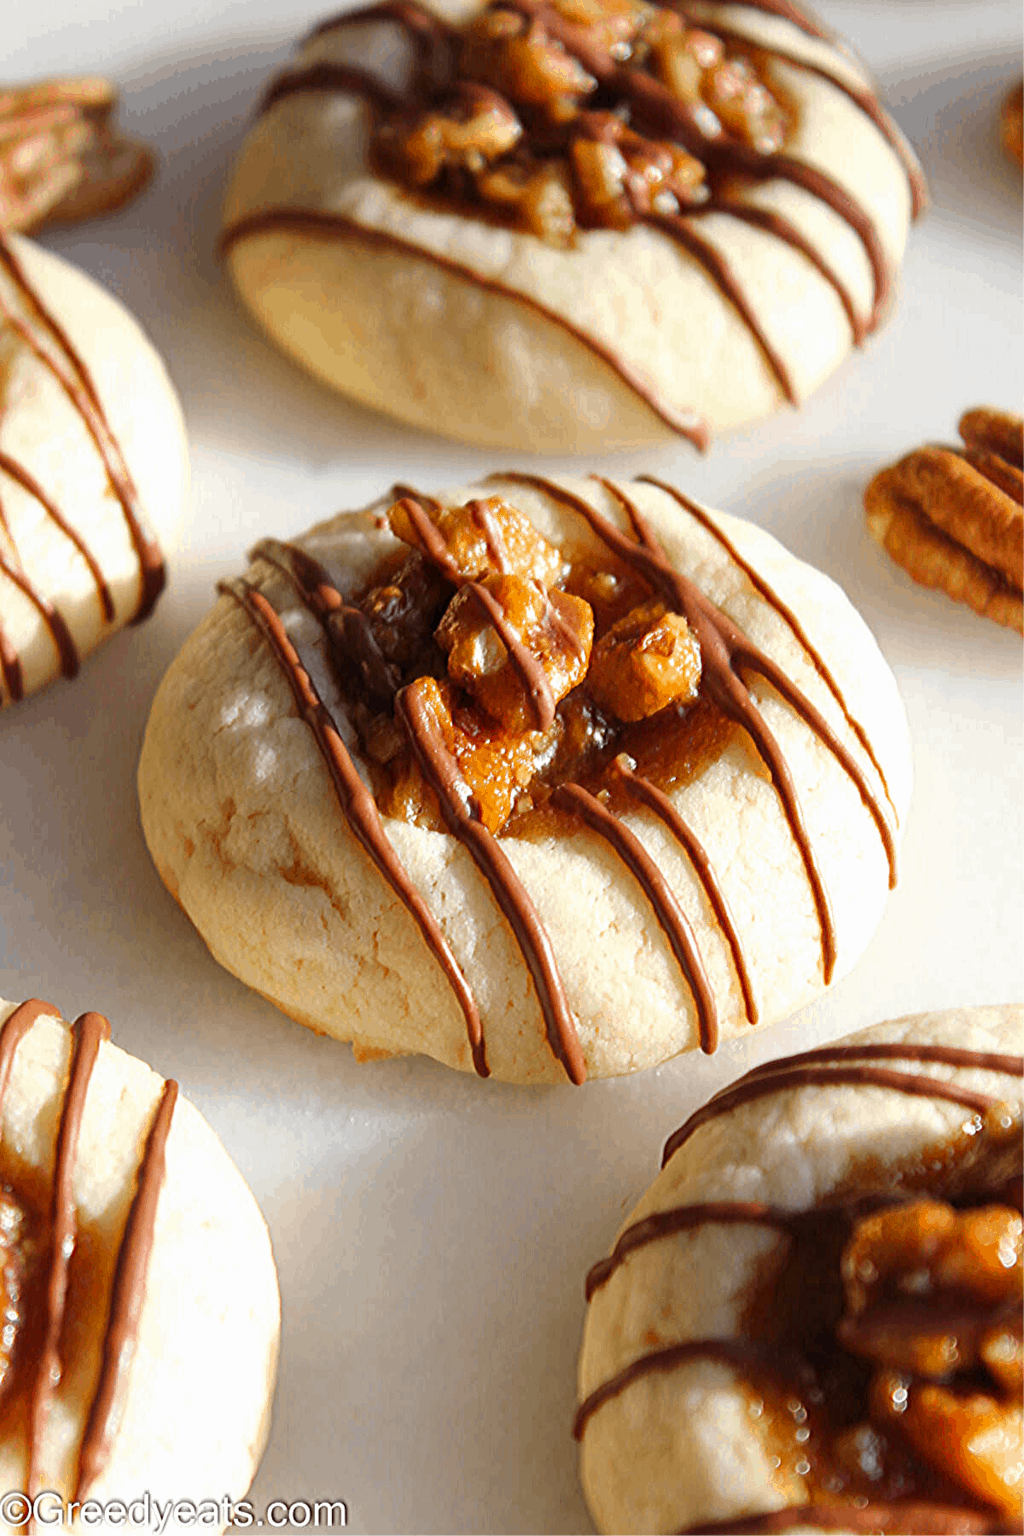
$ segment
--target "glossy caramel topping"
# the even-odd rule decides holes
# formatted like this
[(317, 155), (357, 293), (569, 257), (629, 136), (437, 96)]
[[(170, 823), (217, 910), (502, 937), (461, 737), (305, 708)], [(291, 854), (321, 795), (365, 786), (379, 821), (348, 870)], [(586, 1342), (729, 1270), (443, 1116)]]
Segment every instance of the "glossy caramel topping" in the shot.
[[(836, 181), (785, 151), (794, 112), (770, 70), (774, 60), (822, 77), (850, 98), (884, 136), (906, 169), (916, 214), (925, 201), (924, 183), (915, 159), (873, 94), (782, 49), (763, 50), (728, 25), (642, 0), (494, 0), (458, 29), (450, 29), (416, 4), (370, 6), (324, 23), (314, 37), (373, 21), (401, 26), (415, 43), (416, 66), (406, 89), (398, 95), (367, 70), (321, 60), (278, 76), (264, 99), (265, 111), (295, 93), (332, 91), (363, 96), (371, 113), (374, 167), (415, 194), (472, 216), (510, 224), (557, 245), (570, 245), (580, 228), (622, 229), (641, 221), (658, 229), (698, 262), (751, 332), (784, 398), (797, 399), (789, 370), (761, 324), (740, 279), (716, 245), (698, 233), (699, 220), (712, 212), (752, 225), (799, 252), (837, 292), (857, 345), (879, 322), (893, 289), (894, 270), (870, 217)], [(862, 317), (838, 272), (787, 217), (746, 200), (745, 190), (769, 179), (789, 181), (827, 204), (860, 237), (875, 277), (871, 312)], [(225, 232), (224, 247), (260, 229), (315, 222), (322, 232), (344, 234), (351, 221), (327, 211), (280, 207), (247, 218)], [(639, 378), (628, 380), (675, 429), (702, 443), (707, 432), (698, 421), (668, 414)], [(811, 36), (825, 35), (796, 6), (749, 0), (747, 9), (783, 16)], [(611, 358), (623, 378), (629, 375), (620, 358)]]
[[(668, 796), (727, 747), (737, 725), (750, 734), (778, 790), (821, 914), (824, 977), (830, 980), (836, 945), (831, 911), (785, 757), (741, 678), (739, 668), (766, 676), (851, 776), (876, 822), (895, 877), (894, 813), (822, 716), (779, 666), (750, 643), (695, 585), (672, 569), (647, 523), (627, 496), (608, 483), (634, 529), (632, 538), (586, 501), (539, 477), (509, 474), (578, 514), (603, 545), (603, 555), (556, 549), (501, 495), (450, 508), (401, 485), (387, 519), (411, 553), (390, 557), (371, 574), (363, 590), (344, 599), (327, 570), (298, 547), (265, 540), (253, 553), (283, 573), (322, 628), (334, 676), (364, 752), (362, 775), (341, 742), (341, 733), (267, 595), (248, 582), (225, 585), (265, 637), (322, 752), (348, 824), (416, 921), (462, 1003), (476, 1070), (487, 1071), (482, 1024), (465, 981), (434, 920), (397, 859), (385, 829), (389, 816), (450, 833), (467, 848), (512, 930), (535, 988), (549, 1044), (573, 1082), (586, 1076), (573, 1014), (546, 931), (500, 843), (501, 838), (547, 837), (582, 824), (616, 854), (650, 906), (694, 1000), (700, 1046), (710, 1053), (718, 1042), (718, 1006), (690, 921), (668, 879), (621, 815), (640, 806), (667, 827), (696, 874), (732, 957), (747, 1019), (756, 1023), (758, 1008), (743, 945), (711, 860)], [(757, 591), (781, 614), (834, 694), (855, 734), (867, 742), (826, 668), (791, 614), (759, 577)]]
[[(639, 1250), (708, 1223), (768, 1225), (784, 1237), (755, 1283), (736, 1339), (695, 1339), (654, 1349), (599, 1386), (580, 1404), (574, 1429), (579, 1438), (594, 1412), (648, 1374), (669, 1372), (702, 1357), (734, 1366), (774, 1464), (807, 1489), (807, 1500), (784, 1510), (689, 1528), (693, 1531), (784, 1531), (808, 1524), (825, 1529), (907, 1532), (1012, 1531), (1020, 1522), (1021, 1419), (1019, 1397), (1024, 1364), (1020, 1317), (1022, 1231), (1019, 1180), (1005, 1176), (1020, 1160), (1020, 1127), (986, 1119), (950, 1155), (929, 1152), (926, 1171), (908, 1164), (906, 1186), (895, 1185), (889, 1169), (883, 1189), (872, 1191), (873, 1170), (865, 1166), (866, 1192), (837, 1193), (832, 1204), (803, 1211), (739, 1201), (686, 1205), (655, 1213), (625, 1230), (610, 1256), (587, 1275), (588, 1301)], [(1020, 1077), (1024, 1063), (1018, 1056), (909, 1043), (824, 1048), (766, 1065), (717, 1097), (686, 1125), (690, 1134), (711, 1115), (731, 1112), (745, 1085), (765, 1092), (852, 1081), (850, 1062), (859, 1057), (867, 1084), (954, 1100), (986, 1117), (1001, 1098), (875, 1062), (932, 1062)], [(947, 1198), (917, 1195), (922, 1179), (935, 1180), (941, 1168)]]

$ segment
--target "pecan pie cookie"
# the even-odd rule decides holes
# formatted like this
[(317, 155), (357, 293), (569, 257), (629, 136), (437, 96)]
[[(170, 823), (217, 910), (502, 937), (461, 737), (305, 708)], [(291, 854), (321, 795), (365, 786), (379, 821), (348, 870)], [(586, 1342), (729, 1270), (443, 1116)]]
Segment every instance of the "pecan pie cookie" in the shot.
[(892, 302), (910, 217), (924, 202), (923, 180), (912, 154), (850, 54), (791, 0), (660, 5), (641, 0), (384, 1), (325, 21), (305, 40), (294, 66), (272, 83), (244, 150), (225, 207), (222, 251), (242, 298), (278, 344), (334, 387), (414, 425), (476, 443), (549, 452), (608, 450), (684, 434), (696, 442), (806, 398), (881, 321)]
[[(143, 1063), (109, 1044), (109, 1022), (98, 1013), (83, 1013), (70, 1028), (51, 1005), (34, 999), (17, 1007), (0, 1001), (0, 1274), (4, 1323), (0, 1346), (0, 1479), (3, 1489), (128, 1503), (148, 1493), (153, 1499), (241, 1496), (251, 1480), (266, 1438), (277, 1351), (280, 1302), (266, 1225), (239, 1173), (198, 1111)], [(4, 1519), (17, 1524), (9, 1497), (4, 1502)]]
[(925, 446), (875, 476), (864, 491), (868, 529), (880, 545), (920, 584), (939, 589), (997, 623), (1024, 632), (1024, 420), (987, 407), (966, 411), (958, 424), (963, 447)]
[(143, 828), (160, 875), (222, 963), (300, 1022), (354, 1044), (359, 1057), (421, 1051), (459, 1068), (514, 1081), (565, 1081), (630, 1072), (787, 1015), (852, 966), (878, 921), (891, 882), (911, 779), (906, 724), (893, 679), (866, 628), (838, 589), (754, 527), (699, 507), (666, 485), (590, 480), (564, 484), (518, 473), (433, 498), (401, 486), (368, 511), (338, 516), (292, 545), (264, 540), (245, 579), (231, 582), (163, 679), (147, 729), (139, 774)]
[(59, 676), (74, 677), (83, 658), (111, 633), (150, 614), (165, 581), (159, 544), (170, 539), (185, 511), (188, 481), (188, 450), (180, 408), (160, 358), (129, 313), (97, 284), (63, 260), (16, 236), (0, 237), (0, 706), (16, 701)]
[(923, 1015), (864, 1030), (837, 1044), (759, 1066), (692, 1116), (666, 1145), (662, 1171), (624, 1226), (610, 1254), (589, 1272), (576, 1423), (584, 1488), (600, 1530), (623, 1532), (1008, 1532), (1020, 1530), (1024, 1484), (1022, 1422), (1021, 1009), (979, 1008)]

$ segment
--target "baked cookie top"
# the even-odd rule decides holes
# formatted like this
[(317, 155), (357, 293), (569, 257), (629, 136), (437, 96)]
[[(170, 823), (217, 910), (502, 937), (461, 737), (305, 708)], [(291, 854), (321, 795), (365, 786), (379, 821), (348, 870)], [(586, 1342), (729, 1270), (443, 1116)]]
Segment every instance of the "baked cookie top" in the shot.
[[(296, 64), (271, 84), (228, 196), (223, 245), (239, 288), (275, 337), (316, 371), (402, 417), (474, 441), (554, 448), (640, 441), (678, 431), (696, 440), (802, 398), (875, 328), (891, 304), (910, 211), (921, 208), (925, 188), (915, 161), (858, 64), (803, 11), (790, 3), (655, 5), (639, 0), (494, 0), (487, 6), (386, 1), (327, 20), (306, 39)], [(553, 357), (579, 370), (576, 381), (559, 374), (577, 409), (577, 424), (546, 424), (539, 396), (556, 393)], [(471, 386), (450, 385), (415, 407), (413, 396), (446, 371), (445, 353), (470, 370)], [(499, 387), (507, 392), (502, 416), (494, 415), (484, 361), (505, 355)], [(398, 258), (430, 289), (416, 309), (400, 291)], [(379, 271), (377, 299), (348, 267), (362, 247)], [(355, 351), (362, 346), (380, 381), (373, 397)], [(320, 346), (311, 332), (314, 294), (314, 286), (326, 329)], [(355, 281), (361, 316), (345, 296), (342, 273)], [(602, 415), (602, 389), (625, 413)], [(413, 331), (402, 350), (398, 326)], [(416, 346), (433, 354), (417, 365)]]
[(827, 1047), (763, 1065), (718, 1094), (667, 1141), (661, 1172), (589, 1278), (576, 1425), (584, 1487), (599, 1529), (613, 1531), (1011, 1531), (1021, 1514), (1021, 1008), (970, 1008), (919, 1016), (868, 1029)]
[(182, 414), (161, 359), (130, 314), (99, 285), (65, 261), (19, 237), (0, 235), (0, 706), (14, 702), (60, 676), (74, 677), (84, 657), (110, 634), (150, 614), (166, 580), (162, 547), (171, 541), (184, 514), (188, 489), (188, 451)]
[(244, 1494), (266, 1440), (277, 1353), (280, 1302), (267, 1230), (251, 1194), (209, 1126), (171, 1083), (109, 1043), (110, 1023), (98, 1013), (84, 1012), (69, 1029), (53, 1006), (34, 999), (16, 1007), (0, 1001), (0, 1270), (5, 1325), (0, 1346), (0, 1479), (5, 1490), (53, 1491), (64, 1499), (175, 1499)]
[(910, 777), (905, 723), (893, 680), (863, 624), (832, 582), (793, 559), (765, 534), (656, 483), (562, 482), (510, 473), (432, 498), (401, 486), (368, 512), (341, 515), (292, 545), (263, 541), (245, 580), (225, 583), (221, 601), (187, 644), (157, 692), (138, 774), (144, 831), (161, 875), (221, 961), (300, 1021), (355, 1043), (361, 1055), (422, 1051), (461, 1068), (523, 1082), (626, 1073), (786, 1015), (851, 966), (877, 921), (894, 872)]

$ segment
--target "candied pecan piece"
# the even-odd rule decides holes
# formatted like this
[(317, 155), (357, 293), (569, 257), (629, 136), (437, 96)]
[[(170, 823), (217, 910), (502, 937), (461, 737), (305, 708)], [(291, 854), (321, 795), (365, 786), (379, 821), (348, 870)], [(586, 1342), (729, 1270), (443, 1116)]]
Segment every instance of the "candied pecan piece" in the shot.
[(478, 580), (489, 575), (514, 574), (550, 587), (559, 579), (565, 566), (561, 555), (516, 507), (499, 497), (473, 500), (460, 507), (448, 508), (433, 504), (428, 508), (406, 496), (390, 507), (388, 518), (393, 534), (434, 561), (447, 579), (457, 582)]
[(995, 1325), (982, 1336), (979, 1348), (979, 1357), (997, 1384), (1005, 1393), (1019, 1397), (1024, 1386), (1024, 1339), (1022, 1335), (1022, 1320), (1019, 1316), (1006, 1322)]
[(701, 673), (701, 659), (698, 641), (683, 616), (668, 611), (661, 600), (649, 600), (630, 611), (603, 635), (594, 648), (587, 686), (598, 704), (623, 721), (639, 721), (674, 703), (688, 702), (696, 697)]
[(942, 1245), (933, 1268), (934, 1283), (943, 1288), (961, 1291), (988, 1303), (1012, 1300), (1020, 1303), (1023, 1294), (1024, 1265), (1022, 1258), (1022, 1217), (1004, 1206), (987, 1206), (962, 1213), (957, 1219), (955, 1229)]
[(682, 100), (694, 106), (701, 101), (705, 72), (719, 64), (724, 56), (724, 46), (720, 39), (696, 29), (685, 31), (681, 25), (664, 31), (652, 45), (652, 59), (657, 72), (672, 92)]
[(786, 119), (782, 109), (759, 78), (750, 62), (742, 57), (726, 58), (707, 71), (702, 82), (702, 95), (705, 102), (714, 112), (728, 132), (760, 153), (769, 154), (780, 148), (786, 136)]
[(983, 1501), (997, 1507), (1003, 1514), (1020, 1520), (1024, 1485), (1024, 1457), (1022, 1453), (1022, 1413), (1019, 1405), (1001, 1402), (981, 1393), (958, 1393), (947, 1387), (928, 1383), (908, 1383), (897, 1376), (888, 1376), (872, 1390), (872, 1409), (897, 1424), (919, 1456)]
[(383, 661), (403, 671), (419, 658), (430, 638), (445, 596), (444, 583), (428, 561), (416, 552), (408, 557), (390, 579), (368, 591), (357, 606), (365, 616)]
[(577, 226), (568, 174), (563, 162), (553, 161), (538, 164), (528, 161), (521, 163), (513, 161), (500, 163), (477, 178), (477, 191), (484, 200), (498, 205), (526, 229), (549, 244), (565, 248), (571, 243)]
[(979, 1357), (981, 1339), (986, 1327), (986, 1319), (964, 1309), (936, 1308), (926, 1303), (897, 1300), (873, 1306), (859, 1318), (843, 1318), (837, 1326), (837, 1338), (844, 1347), (863, 1358), (928, 1377), (940, 1379), (975, 1365)]
[(464, 33), (459, 66), (463, 75), (482, 82), (515, 102), (545, 108), (555, 118), (571, 115), (579, 98), (586, 96), (596, 88), (597, 82), (582, 65), (556, 41), (550, 38), (541, 22), (523, 17), (513, 11), (496, 7), (485, 12)]
[(623, 228), (647, 212), (673, 213), (682, 205), (706, 200), (705, 167), (680, 147), (648, 140), (626, 128), (614, 115), (591, 113), (580, 118), (586, 134), (572, 141), (570, 154), (579, 200), (579, 214), (583, 222)]
[[(432, 678), (421, 678), (415, 685), (421, 698), (432, 711), (447, 748), (457, 762), (462, 775), (474, 794), (481, 820), (490, 832), (497, 834), (506, 823), (518, 797), (533, 777), (537, 758), (548, 750), (550, 733), (510, 733), (468, 712), (453, 710), (452, 689)], [(413, 757), (408, 757), (383, 808), (387, 814), (411, 821), (421, 821), (434, 800)]]
[(894, 1205), (860, 1220), (843, 1252), (841, 1270), (848, 1313), (855, 1318), (863, 1313), (874, 1298), (875, 1291), (885, 1286), (894, 1276), (909, 1279), (909, 1290), (920, 1293), (922, 1277), (926, 1288), (930, 1287), (929, 1267), (956, 1229), (956, 1213), (948, 1203), (923, 1199), (901, 1205)]
[(1000, 130), (1003, 149), (1016, 161), (1018, 166), (1024, 168), (1024, 81), (1011, 90), (1002, 105)]
[(454, 166), (480, 172), (492, 161), (514, 148), (522, 134), (522, 125), (511, 106), (493, 92), (468, 82), (461, 82), (441, 108), (418, 117), (410, 127), (388, 129), (381, 137), (386, 156), (396, 164), (404, 180), (416, 187), (428, 187), (446, 168)]
[(547, 728), (553, 721), (557, 703), (585, 677), (593, 638), (593, 611), (582, 600), (555, 589), (549, 593), (539, 584), (515, 575), (498, 575), (462, 587), (450, 604), (435, 636), (448, 655), (449, 677), (467, 690), (490, 717), (512, 732)]

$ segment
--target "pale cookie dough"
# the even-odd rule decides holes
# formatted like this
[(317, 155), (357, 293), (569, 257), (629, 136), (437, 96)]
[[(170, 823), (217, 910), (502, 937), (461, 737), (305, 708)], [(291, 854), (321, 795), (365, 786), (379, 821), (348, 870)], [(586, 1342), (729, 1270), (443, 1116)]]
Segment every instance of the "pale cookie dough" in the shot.
[[(414, 196), (370, 164), (370, 110), (350, 67), (401, 96), (407, 90), (414, 59), (415, 5), (369, 7), (364, 21), (314, 32), (302, 45), (293, 69), (310, 87), (274, 98), (249, 133), (225, 204), (222, 239), (228, 270), (244, 301), (274, 341), (317, 376), (344, 393), (417, 427), (481, 445), (555, 453), (602, 452), (687, 434), (698, 442), (808, 397), (885, 315), (893, 301), (911, 213), (925, 198), (917, 163), (875, 97), (870, 79), (846, 49), (797, 9), (760, 3), (690, 5), (687, 20), (751, 58), (792, 116), (791, 130), (772, 160), (773, 174), (738, 186), (726, 173), (707, 212), (683, 219), (688, 248), (652, 223), (580, 229), (565, 247), (437, 200)], [(429, 13), (458, 24), (478, 13), (466, 0), (434, 0)], [(531, 5), (544, 24), (587, 15), (589, 7)], [(704, 241), (710, 253), (699, 260), (691, 240)], [(618, 20), (630, 7), (610, 7)]]
[[(741, 1531), (1010, 1531), (1013, 1517), (956, 1484), (960, 1431), (936, 1421), (930, 1438), (955, 1483), (907, 1490), (901, 1497), (884, 1484), (884, 1449), (862, 1434), (863, 1479), (824, 1481), (822, 1439), (829, 1398), (816, 1398), (809, 1378), (788, 1403), (742, 1345), (752, 1338), (768, 1350), (802, 1316), (819, 1319), (814, 1337), (831, 1339), (844, 1297), (836, 1279), (840, 1244), (799, 1223), (817, 1208), (865, 1199), (864, 1210), (914, 1196), (1013, 1205), (1020, 1161), (1022, 1009), (989, 1007), (924, 1014), (866, 1029), (828, 1047), (760, 1068), (717, 1096), (669, 1141), (662, 1172), (620, 1229), (619, 1244), (588, 1276), (589, 1303), (579, 1367), (581, 1479), (599, 1530), (619, 1532)], [(1017, 1469), (996, 1492), (1018, 1500), (1021, 1462), (1019, 1415), (1009, 1456)], [(1009, 1246), (996, 1268), (1020, 1266), (1019, 1219), (1008, 1210)], [(946, 1502), (988, 1511), (965, 1525), (935, 1507)], [(870, 1286), (880, 1270), (862, 1258), (845, 1276)], [(925, 1274), (918, 1271), (904, 1295), (931, 1296)], [(747, 1202), (768, 1206), (778, 1219), (756, 1222)], [(801, 1288), (800, 1265), (818, 1262), (822, 1272)], [(961, 1274), (960, 1319), (973, 1283)], [(908, 1419), (920, 1411), (911, 1374)], [(1020, 1304), (1010, 1295), (1008, 1312), (1019, 1320)], [(780, 1371), (779, 1357), (767, 1355), (769, 1370)], [(811, 1500), (822, 1513), (798, 1513)], [(913, 1253), (893, 1268), (912, 1268)], [(1019, 1269), (1005, 1281), (1019, 1288)]]
[[(0, 1441), (0, 1492), (53, 1490), (62, 1500), (137, 1501), (239, 1499), (249, 1486), (266, 1440), (276, 1368), (280, 1314), (276, 1274), (266, 1225), (242, 1177), (199, 1112), (146, 1065), (103, 1040), (110, 1032), (100, 1015), (82, 1015), (71, 1029), (48, 1003), (0, 1004), (0, 1165), (4, 1194), (2, 1234), (5, 1320), (15, 1324), (13, 1357), (6, 1325), (0, 1358), (4, 1412)], [(63, 1226), (57, 1226), (55, 1187), (64, 1177), (68, 1200)], [(200, 1517), (204, 1528), (223, 1529), (228, 1517), (222, 1507)], [(50, 1329), (54, 1348), (49, 1372), (42, 1341)], [(46, 1524), (58, 1501), (51, 1499), (40, 1518)], [(1, 1517), (13, 1520), (12, 1504), (5, 1500)]]
[[(197, 628), (162, 681), (149, 721), (138, 774), (143, 829), (160, 876), (221, 963), (299, 1022), (355, 1045), (357, 1057), (423, 1052), (453, 1066), (523, 1083), (630, 1073), (721, 1038), (785, 1017), (820, 993), (825, 982), (824, 928), (806, 863), (771, 777), (744, 729), (731, 727), (668, 793), (668, 803), (701, 843), (732, 919), (738, 944), (730, 946), (694, 859), (665, 821), (642, 804), (628, 805), (613, 824), (634, 836), (688, 924), (717, 1022), (705, 1016), (650, 893), (607, 838), (579, 824), (490, 838), (459, 791), (477, 856), (507, 860), (506, 879), (489, 882), (467, 845), (440, 827), (383, 815), (379, 834), (426, 908), (419, 920), (367, 850), (357, 835), (372, 775), (350, 710), (331, 671), (323, 627), (280, 565), (286, 554), (278, 545), (274, 564), (262, 558)], [(688, 577), (821, 713), (862, 779), (863, 794), (837, 757), (771, 687), (748, 671), (752, 700), (780, 746), (834, 916), (836, 978), (851, 969), (881, 917), (899, 835), (909, 798), (911, 767), (905, 718), (895, 682), (866, 627), (836, 585), (747, 523), (685, 504), (653, 484), (531, 483), (497, 475), (483, 485), (440, 493), (446, 506), (498, 495), (516, 506), (563, 555), (601, 569), (612, 537), (632, 556), (638, 551), (620, 495), (640, 512), (674, 568)], [(306, 534), (300, 546), (323, 567), (313, 599), (337, 607), (360, 593), (381, 561), (402, 552), (383, 515), (395, 494), (365, 511), (341, 515)], [(306, 689), (300, 717), (301, 680), (267, 635), (265, 615), (275, 616), (324, 709)], [(353, 759), (349, 777), (314, 732), (331, 720)], [(537, 919), (532, 933), (512, 928), (510, 881)], [(480, 1018), (486, 1063), (470, 1048), (472, 1003)], [(857, 723), (887, 781), (889, 798), (850, 720)], [(845, 702), (846, 716), (811, 655), (811, 648)], [(750, 999), (742, 994), (737, 947), (746, 965)], [(580, 507), (605, 520), (600, 540)], [(703, 691), (714, 671), (705, 636)]]
[(17, 236), (0, 237), (0, 707), (36, 691), (59, 676), (74, 677), (83, 658), (112, 633), (149, 612), (163, 585), (162, 551), (169, 549), (187, 507), (188, 449), (182, 412), (161, 359), (127, 310), (95, 282), (67, 262)]

